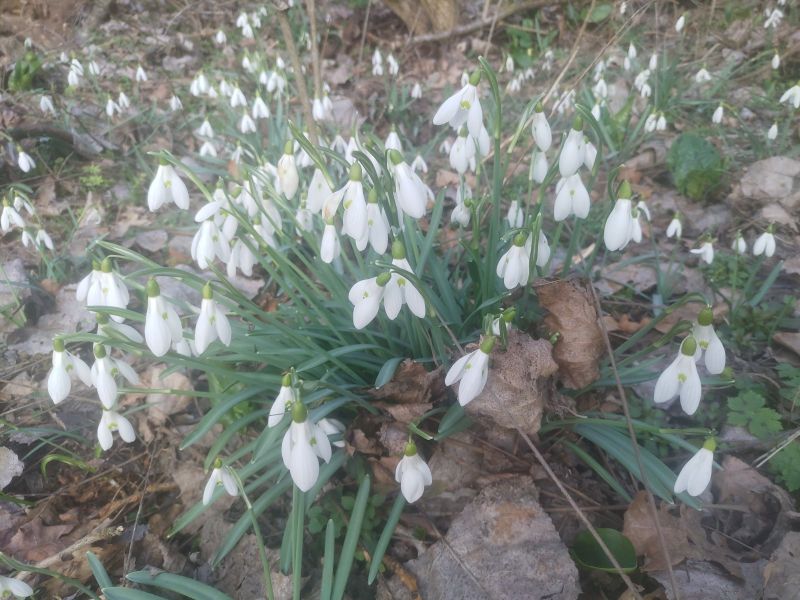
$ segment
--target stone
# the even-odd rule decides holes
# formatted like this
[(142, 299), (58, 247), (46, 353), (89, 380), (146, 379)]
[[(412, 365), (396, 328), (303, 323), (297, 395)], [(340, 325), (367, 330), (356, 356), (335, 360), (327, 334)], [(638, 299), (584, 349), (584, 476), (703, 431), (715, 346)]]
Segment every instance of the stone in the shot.
[(783, 156), (776, 156), (753, 163), (742, 178), (738, 187), (734, 192), (737, 199), (743, 202), (754, 201), (765, 203), (772, 201), (777, 201), (786, 209), (790, 211), (800, 206), (800, 161)]

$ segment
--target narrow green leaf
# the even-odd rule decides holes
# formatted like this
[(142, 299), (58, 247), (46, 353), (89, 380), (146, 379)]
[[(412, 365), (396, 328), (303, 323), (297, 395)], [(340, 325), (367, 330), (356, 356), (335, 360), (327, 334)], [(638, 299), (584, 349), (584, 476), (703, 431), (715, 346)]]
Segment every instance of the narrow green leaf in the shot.
[(158, 572), (154, 574), (148, 571), (139, 571), (126, 574), (126, 579), (138, 584), (153, 586), (181, 594), (195, 600), (232, 600), (229, 596), (208, 585), (187, 577), (167, 572)]
[(403, 357), (393, 357), (386, 361), (380, 370), (376, 378), (374, 385), (376, 389), (380, 388), (391, 380), (395, 373), (397, 368), (404, 359)]
[(341, 552), (341, 556), (337, 568), (333, 587), (332, 600), (342, 600), (351, 569), (360, 535), (365, 511), (368, 503), (370, 488), (370, 477), (367, 475), (362, 479), (353, 508)]
[(304, 493), (295, 485), (293, 488), (292, 511), (292, 591), (294, 600), (300, 600), (300, 595), (302, 583), (302, 561), (304, 534), (304, 526), (305, 504)]
[(113, 586), (111, 579), (104, 567), (96, 555), (91, 552), (87, 552), (86, 556), (90, 567), (97, 583), (100, 588), (111, 587)]
[(406, 504), (405, 498), (402, 494), (398, 494), (387, 518), (386, 524), (372, 554), (368, 578), (368, 584), (372, 584), (377, 576), (381, 563), (392, 537)]
[(151, 593), (122, 587), (108, 587), (101, 590), (108, 600), (166, 600), (164, 597), (155, 595)]
[(329, 519), (326, 526), (325, 543), (325, 550), (323, 562), (323, 568), (321, 585), (320, 600), (330, 600), (332, 590), (333, 576), (333, 569), (335, 560), (334, 551), (335, 526), (333, 520)]

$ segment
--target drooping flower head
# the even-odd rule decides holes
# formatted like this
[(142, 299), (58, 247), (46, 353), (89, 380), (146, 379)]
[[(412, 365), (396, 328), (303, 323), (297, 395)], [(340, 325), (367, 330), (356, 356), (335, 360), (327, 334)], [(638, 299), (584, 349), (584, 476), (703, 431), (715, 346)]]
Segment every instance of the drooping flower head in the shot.
[(713, 326), (713, 321), (714, 317), (712, 307), (708, 305), (701, 310), (693, 327), (692, 334), (697, 342), (697, 349), (695, 355), (695, 362), (699, 361), (703, 354), (705, 355), (705, 364), (706, 368), (710, 374), (717, 375), (722, 373), (725, 367), (726, 361), (726, 353), (723, 345), (716, 333)]
[(297, 488), (304, 492), (310, 490), (317, 481), (319, 474), (319, 465), (318, 458), (322, 458), (325, 462), (329, 462), (332, 454), (331, 444), (327, 436), (318, 425), (312, 423), (308, 418), (308, 411), (301, 401), (296, 401), (291, 408), (292, 422), (283, 439), (281, 450), (284, 464), (289, 471), (293, 481)]
[(697, 342), (693, 336), (687, 336), (682, 342), (678, 355), (668, 367), (662, 372), (657, 381), (654, 393), (654, 403), (659, 404), (672, 400), (675, 396), (679, 396), (682, 409), (687, 415), (692, 415), (698, 408), (702, 392), (701, 382), (697, 370), (694, 357), (697, 350)]
[(478, 349), (463, 356), (453, 364), (446, 375), (445, 384), (449, 386), (458, 383), (458, 401), (463, 407), (483, 392), (488, 376), (489, 356), (495, 344), (496, 337), (489, 335), (482, 340)]
[(432, 477), (431, 470), (417, 452), (417, 448), (413, 441), (409, 441), (406, 445), (404, 451), (404, 455), (397, 465), (395, 473), (395, 480), (400, 484), (402, 493), (407, 502), (411, 503), (415, 502), (422, 496), (425, 487), (432, 484)]
[(200, 312), (195, 330), (195, 347), (197, 354), (202, 354), (212, 342), (218, 339), (226, 346), (230, 345), (232, 336), (231, 327), (225, 312), (213, 298), (213, 292), (210, 283), (206, 283), (203, 288)]
[(236, 480), (231, 468), (223, 464), (218, 457), (215, 461), (214, 466), (204, 489), (202, 501), (203, 505), (206, 506), (211, 503), (214, 493), (219, 486), (222, 486), (228, 494), (233, 497), (237, 497), (239, 492)]
[(702, 448), (684, 465), (675, 481), (674, 488), (675, 494), (685, 492), (692, 496), (700, 496), (707, 488), (711, 479), (713, 464), (713, 454), (716, 448), (716, 441), (712, 438), (708, 438), (704, 443)]
[(437, 111), (433, 118), (433, 124), (438, 125), (448, 124), (457, 131), (466, 123), (470, 135), (476, 139), (480, 138), (480, 131), (483, 126), (483, 115), (477, 86), (481, 78), (481, 70), (475, 70), (461, 89), (444, 101)]

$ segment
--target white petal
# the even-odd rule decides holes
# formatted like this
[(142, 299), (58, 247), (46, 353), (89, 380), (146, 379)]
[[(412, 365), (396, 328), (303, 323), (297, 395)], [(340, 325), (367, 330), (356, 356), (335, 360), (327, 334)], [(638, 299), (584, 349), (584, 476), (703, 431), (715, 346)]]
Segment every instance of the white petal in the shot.
[(684, 362), (688, 367), (687, 379), (680, 385), (680, 397), (681, 407), (687, 415), (691, 415), (695, 413), (699, 405), (702, 393), (702, 388), (700, 379), (693, 358), (689, 357), (689, 360)]
[(219, 470), (215, 468), (212, 472), (204, 488), (202, 500), (202, 504), (205, 506), (209, 505), (212, 499), (217, 484), (219, 480)]
[(654, 393), (654, 403), (659, 404), (667, 402), (677, 395), (680, 387), (678, 379), (678, 367), (677, 365), (678, 357), (662, 372), (657, 381)]
[(470, 352), (458, 359), (450, 368), (446, 376), (445, 383), (448, 386), (452, 385), (463, 377), (463, 374), (467, 364), (470, 360), (475, 352)]

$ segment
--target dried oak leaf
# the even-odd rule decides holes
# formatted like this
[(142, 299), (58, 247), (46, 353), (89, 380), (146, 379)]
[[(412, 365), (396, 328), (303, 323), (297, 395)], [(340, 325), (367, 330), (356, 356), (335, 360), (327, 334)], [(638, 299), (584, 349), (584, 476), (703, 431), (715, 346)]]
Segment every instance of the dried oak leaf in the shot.
[(604, 351), (603, 335), (598, 323), (591, 291), (587, 287), (590, 283), (576, 279), (537, 282), (535, 286), (539, 302), (550, 313), (544, 318), (545, 325), (549, 331), (560, 334), (553, 351), (553, 357), (559, 368), (559, 375), (565, 386), (573, 388), (582, 388), (599, 378), (598, 362)]
[(370, 395), (377, 400), (386, 400), (395, 404), (428, 404), (433, 398), (445, 392), (441, 372), (441, 368), (428, 372), (422, 364), (406, 359), (398, 367), (391, 381), (377, 389), (369, 390)]
[(531, 435), (536, 434), (540, 427), (542, 414), (546, 405), (550, 404), (555, 394), (554, 382), (552, 377), (558, 370), (558, 366), (553, 359), (553, 347), (547, 340), (536, 340), (527, 335), (512, 329), (509, 333), (507, 347), (504, 352), (495, 351), (492, 355), (491, 374), (483, 391), (477, 398), (465, 407), (466, 413), (479, 418), (487, 417), (502, 427), (513, 429), (519, 428)]

